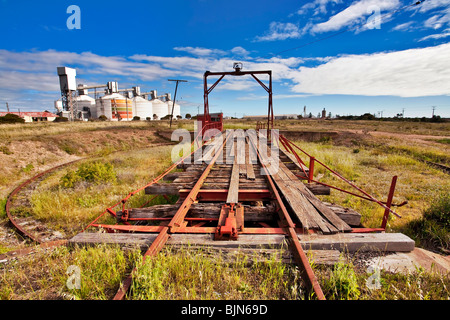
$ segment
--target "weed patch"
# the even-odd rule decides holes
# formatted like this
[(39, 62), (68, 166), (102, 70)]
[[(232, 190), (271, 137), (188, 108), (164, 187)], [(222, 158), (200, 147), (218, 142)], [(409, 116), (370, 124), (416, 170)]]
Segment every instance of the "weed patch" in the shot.
[(70, 171), (65, 175), (61, 179), (61, 185), (65, 188), (73, 188), (77, 183), (82, 182), (86, 182), (94, 184), (107, 183), (116, 183), (116, 174), (113, 165), (109, 163), (105, 163), (96, 161), (98, 162), (86, 163), (82, 163), (76, 171)]
[(302, 298), (302, 291), (299, 285), (299, 273), (297, 269), (274, 259), (266, 259), (262, 258), (251, 264), (245, 254), (237, 255), (233, 262), (226, 262), (221, 255), (212, 257), (208, 255), (207, 249), (193, 249), (186, 246), (174, 252), (169, 249), (163, 250), (158, 256), (139, 263), (132, 284), (129, 299), (136, 299), (176, 300), (193, 299), (224, 300), (233, 299), (297, 299)]
[(444, 193), (437, 198), (427, 210), (425, 210), (422, 217), (416, 220), (411, 221), (408, 225), (405, 226), (404, 232), (417, 241), (419, 246), (441, 253), (443, 252), (448, 254), (450, 250), (450, 196), (448, 193)]

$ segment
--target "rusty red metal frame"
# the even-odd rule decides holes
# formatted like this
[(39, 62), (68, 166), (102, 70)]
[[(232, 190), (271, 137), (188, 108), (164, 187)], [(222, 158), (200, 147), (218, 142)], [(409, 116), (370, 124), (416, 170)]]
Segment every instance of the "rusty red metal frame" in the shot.
[[(284, 141), (283, 146), (289, 145), (290, 146), (287, 150), (291, 152), (298, 160), (299, 158), (298, 154), (292, 147), (294, 147), (299, 150), (303, 153), (310, 158), (309, 171), (309, 176), (307, 174), (308, 182), (314, 182), (331, 187), (337, 190), (351, 194), (376, 203), (385, 209), (381, 229), (385, 230), (386, 225), (389, 213), (391, 213), (400, 218), (402, 217), (398, 213), (391, 209), (392, 204), (392, 200), (395, 189), (396, 179), (397, 181), (397, 176), (394, 177), (391, 186), (388, 197), (388, 201), (384, 203), (378, 200), (374, 197), (360, 188), (350, 181), (314, 157), (310, 155), (291, 141), (282, 135), (279, 135), (280, 141)], [(316, 162), (318, 163), (342, 180), (347, 183), (355, 189), (364, 194), (366, 197), (335, 187), (319, 182), (313, 179), (314, 171), (314, 164)], [(305, 178), (300, 176), (299, 176), (301, 178)], [(402, 204), (397, 206), (405, 204), (405, 203)], [(372, 229), (375, 230), (379, 229)]]
[[(262, 71), (243, 71), (242, 72), (240, 68), (236, 68), (234, 72), (214, 72), (206, 71), (204, 74), (204, 113), (205, 121), (209, 121), (209, 105), (208, 96), (224, 77), (228, 75), (232, 76), (236, 76), (251, 75), (263, 88), (269, 94), (268, 101), (268, 111), (267, 130), (273, 129), (274, 117), (273, 111), (272, 94), (272, 70)], [(210, 76), (221, 76), (217, 81), (208, 88), (207, 78)], [(269, 83), (267, 87), (256, 75), (263, 75), (265, 74), (269, 76)]]

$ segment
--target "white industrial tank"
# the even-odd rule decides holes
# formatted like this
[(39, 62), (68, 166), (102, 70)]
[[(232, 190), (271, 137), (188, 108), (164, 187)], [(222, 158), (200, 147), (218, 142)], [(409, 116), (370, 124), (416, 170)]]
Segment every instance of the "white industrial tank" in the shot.
[(77, 110), (80, 111), (87, 111), (91, 118), (97, 118), (96, 103), (95, 99), (87, 95), (81, 95), (76, 97), (75, 96), (75, 101)]
[(133, 115), (136, 116), (140, 117), (141, 120), (145, 120), (150, 117), (150, 120), (153, 120), (153, 105), (150, 101), (139, 96), (137, 96), (132, 99), (133, 103)]
[[(177, 116), (181, 116), (180, 109), (180, 105), (175, 103), (175, 105), (173, 109), (173, 119), (177, 119)], [(168, 108), (168, 114), (172, 114), (172, 111), (173, 101), (169, 101), (167, 102)]]
[(133, 101), (117, 93), (111, 93), (113, 94), (106, 95), (96, 100), (97, 118), (104, 114), (109, 120), (116, 121), (131, 121), (133, 117)]
[(168, 111), (168, 104), (158, 99), (154, 99), (150, 101), (152, 103), (153, 113), (156, 117), (156, 118), (154, 119), (159, 120), (169, 114)]

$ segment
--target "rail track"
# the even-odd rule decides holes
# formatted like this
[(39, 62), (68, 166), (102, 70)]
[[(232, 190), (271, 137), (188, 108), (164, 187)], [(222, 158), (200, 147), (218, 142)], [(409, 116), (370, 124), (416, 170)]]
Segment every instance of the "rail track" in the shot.
[[(233, 247), (247, 246), (254, 247), (259, 243), (274, 243), (281, 240), (288, 243), (292, 258), (302, 272), (303, 281), (316, 299), (326, 299), (311, 267), (299, 238), (303, 235), (318, 234), (360, 233), (384, 231), (384, 228), (367, 229), (358, 227), (359, 221), (351, 223), (346, 215), (350, 213), (338, 207), (323, 203), (314, 195), (330, 193), (330, 186), (313, 183), (314, 161), (306, 166), (287, 139), (281, 136), (276, 138), (281, 144), (266, 140), (268, 136), (252, 130), (236, 130), (223, 133), (203, 143), (197, 150), (180, 159), (148, 184), (130, 193), (123, 199), (103, 212), (79, 234), (69, 240), (47, 241), (41, 239), (21, 225), (11, 213), (13, 198), (32, 183), (37, 182), (48, 174), (83, 159), (56, 166), (37, 175), (22, 183), (9, 194), (6, 204), (6, 212), (10, 221), (20, 234), (44, 248), (70, 244), (107, 243), (144, 243), (144, 259), (157, 255), (165, 245), (171, 242), (185, 243), (192, 242), (202, 245), (217, 245), (221, 248), (227, 247), (229, 243)], [(179, 200), (174, 204), (135, 208), (127, 208), (128, 199), (140, 192), (144, 192), (152, 198), (158, 195), (178, 194)], [(113, 299), (120, 300), (125, 298), (133, 280), (133, 271), (123, 282)], [(377, 202), (386, 209), (387, 214), (392, 211), (392, 189), (387, 202), (381, 202), (366, 194), (360, 198)], [(118, 222), (114, 226), (97, 223), (106, 214), (114, 216)], [(17, 255), (29, 253), (33, 248), (17, 250)], [(196, 139), (190, 146), (202, 144)], [(108, 233), (94, 232), (100, 228)]]
[[(66, 239), (49, 240), (47, 237), (43, 237), (40, 233), (35, 231), (37, 224), (31, 218), (27, 218), (25, 222), (19, 217), (15, 216), (12, 212), (15, 197), (28, 188), (34, 183), (37, 183), (51, 173), (69, 166), (78, 162), (90, 159), (95, 157), (87, 157), (64, 163), (48, 169), (24, 181), (10, 192), (7, 197), (5, 207), (5, 211), (12, 228), (23, 238), (30, 241), (38, 246), (45, 248), (68, 244), (68, 240)], [(4, 256), (18, 256), (29, 253), (35, 249), (32, 247), (7, 252)], [(172, 143), (159, 143), (151, 147), (158, 146), (166, 146), (174, 144)], [(123, 152), (120, 150), (116, 152)]]
[[(167, 243), (188, 243), (224, 248), (229, 242), (234, 247), (255, 242), (273, 242), (275, 236), (287, 242), (293, 258), (301, 271), (304, 282), (315, 298), (321, 300), (325, 297), (308, 260), (299, 237), (312, 234), (323, 235), (382, 232), (385, 228), (359, 228), (359, 221), (350, 226), (336, 208), (320, 201), (315, 195), (329, 193), (330, 188), (322, 185), (302, 182), (312, 180), (314, 161), (307, 167), (286, 138), (273, 136), (273, 141), (267, 140), (267, 129), (258, 133), (254, 130), (228, 130), (205, 142), (197, 149), (177, 161), (163, 173), (148, 184), (131, 193), (121, 201), (104, 211), (79, 234), (68, 241), (73, 244), (112, 243), (128, 244), (137, 243), (145, 246), (144, 260), (156, 256)], [(158, 205), (145, 208), (127, 208), (127, 201), (138, 192), (144, 192), (150, 196), (175, 194), (180, 197), (174, 205)], [(361, 198), (376, 202), (385, 209), (385, 217), (391, 213), (398, 215), (391, 208), (395, 183), (391, 188), (387, 202), (381, 202), (366, 193)], [(122, 283), (113, 300), (121, 300), (125, 298), (132, 283), (135, 269)], [(117, 224), (97, 223), (106, 213), (116, 218)], [(191, 147), (200, 143), (197, 139), (193, 141)], [(274, 141), (282, 141), (283, 148)], [(107, 232), (89, 232), (100, 229)], [(184, 171), (173, 172), (177, 168)]]

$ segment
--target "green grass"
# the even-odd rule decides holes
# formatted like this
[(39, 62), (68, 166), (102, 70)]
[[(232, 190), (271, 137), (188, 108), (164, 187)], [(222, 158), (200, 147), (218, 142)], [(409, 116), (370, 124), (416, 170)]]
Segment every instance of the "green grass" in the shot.
[(128, 298), (135, 300), (183, 300), (187, 299), (202, 300), (240, 300), (301, 299), (305, 295), (300, 285), (299, 272), (295, 267), (284, 264), (275, 257), (267, 259), (261, 256), (251, 263), (245, 254), (239, 254), (230, 262), (225, 261), (222, 255), (208, 256), (208, 249), (196, 249), (185, 247), (172, 253), (170, 249), (164, 249), (158, 256), (137, 264), (137, 269)]
[[(450, 189), (450, 182), (447, 174), (420, 161), (413, 155), (401, 152), (385, 152), (384, 148), (373, 144), (360, 147), (357, 153), (353, 152), (354, 146), (336, 145), (329, 143), (320, 143), (298, 141), (294, 142), (308, 153), (312, 155), (373, 196), (380, 201), (386, 201), (390, 186), (391, 180), (394, 175), (398, 176), (397, 184), (393, 203), (408, 201), (408, 205), (398, 208), (394, 208), (403, 218), (397, 218), (391, 215), (388, 224), (389, 231), (398, 231), (409, 222), (422, 216), (424, 209), (428, 208), (434, 198), (441, 193)], [(384, 210), (376, 204), (332, 189), (330, 196), (319, 196), (322, 200), (343, 205), (352, 208), (361, 213), (364, 226), (369, 227), (379, 227)], [(335, 176), (316, 162), (314, 174), (320, 181), (350, 191), (360, 193), (348, 184)], [(305, 163), (309, 165), (309, 158), (300, 154)], [(422, 151), (426, 151), (424, 146)]]
[[(91, 159), (56, 172), (45, 178), (40, 184), (38, 190), (32, 192), (30, 214), (35, 218), (65, 231), (69, 235), (80, 231), (106, 209), (121, 200), (129, 193), (145, 185), (170, 165), (170, 147), (156, 147), (156, 148), (127, 152), (117, 152), (104, 157), (100, 161), (96, 159)], [(151, 197), (142, 191), (129, 199), (127, 207), (143, 206)], [(162, 197), (158, 197), (148, 204), (167, 203)]]
[(352, 262), (348, 263), (341, 261), (333, 265), (326, 277), (321, 278), (322, 289), (327, 299), (338, 300), (347, 300), (358, 299), (360, 295), (360, 288), (358, 284), (358, 279), (353, 267)]
[(404, 229), (404, 233), (409, 235), (416, 240), (416, 244), (421, 247), (427, 248), (442, 253), (450, 253), (450, 195), (447, 193), (443, 193), (433, 201), (430, 207), (424, 211), (423, 216), (416, 220), (411, 221)]
[(2, 219), (6, 218), (7, 214), (6, 216), (6, 210), (5, 206), (6, 206), (7, 199), (0, 199), (0, 219)]
[[(70, 249), (64, 246), (56, 248), (49, 253), (41, 252), (36, 253), (33, 257), (23, 258), (17, 261), (13, 261), (4, 267), (0, 267), (0, 300), (42, 300), (65, 299), (99, 300), (110, 299), (114, 296), (123, 278), (137, 260), (140, 253), (136, 250), (124, 251), (119, 247), (101, 245), (94, 247)], [(69, 278), (73, 273), (68, 272), (70, 266), (77, 266), (80, 271), (80, 289), (75, 288), (69, 289), (66, 282), (72, 283)]]

